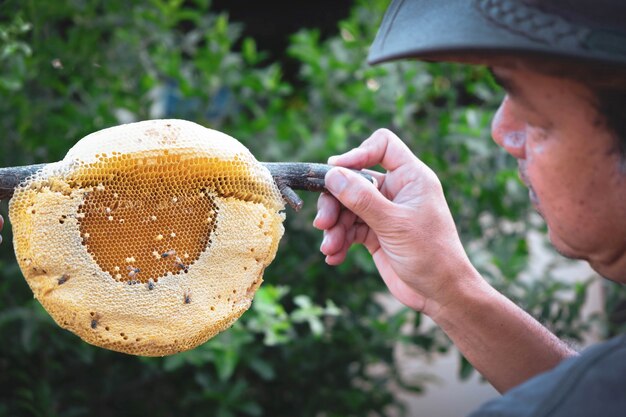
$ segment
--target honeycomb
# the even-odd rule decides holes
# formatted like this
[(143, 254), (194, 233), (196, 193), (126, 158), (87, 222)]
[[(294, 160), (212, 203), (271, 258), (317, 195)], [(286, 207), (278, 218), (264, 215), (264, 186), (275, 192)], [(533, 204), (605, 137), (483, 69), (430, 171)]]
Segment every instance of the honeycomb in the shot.
[(60, 162), (48, 165), (17, 188), (10, 203), (10, 215), (14, 232), (14, 245), (19, 265), (35, 296), (59, 325), (75, 333), (88, 343), (125, 353), (148, 356), (161, 356), (191, 349), (228, 327), (248, 309), (255, 292), (261, 283), (264, 269), (274, 258), (283, 230), (284, 204), (279, 191), (270, 174), (237, 140), (222, 133), (183, 120), (152, 120), (113, 127), (89, 135), (78, 142)]

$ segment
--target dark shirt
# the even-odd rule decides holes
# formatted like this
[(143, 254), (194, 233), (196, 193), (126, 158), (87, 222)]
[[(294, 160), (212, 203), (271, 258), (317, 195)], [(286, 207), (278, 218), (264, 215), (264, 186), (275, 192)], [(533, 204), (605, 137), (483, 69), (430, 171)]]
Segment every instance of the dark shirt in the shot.
[(626, 417), (626, 335), (622, 335), (609, 341), (590, 348), (577, 357), (565, 360), (552, 370), (541, 374), (510, 390), (503, 396), (486, 403), (479, 409), (471, 414), (470, 417), (586, 417), (594, 416), (609, 417)]

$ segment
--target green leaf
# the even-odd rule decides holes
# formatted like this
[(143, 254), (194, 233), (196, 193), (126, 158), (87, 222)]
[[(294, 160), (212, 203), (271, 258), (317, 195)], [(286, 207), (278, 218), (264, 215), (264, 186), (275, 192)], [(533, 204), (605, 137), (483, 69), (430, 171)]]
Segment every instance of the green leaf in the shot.
[(266, 362), (263, 358), (252, 358), (248, 363), (251, 368), (264, 380), (269, 381), (275, 379), (276, 373), (270, 362)]
[(459, 354), (460, 363), (459, 372), (459, 376), (461, 380), (467, 380), (471, 376), (474, 371), (474, 369), (470, 362), (463, 356)]
[(219, 350), (215, 352), (215, 364), (218, 374), (218, 376), (221, 381), (225, 381), (229, 379), (233, 374), (239, 361), (239, 355), (235, 350), (231, 349), (225, 350)]

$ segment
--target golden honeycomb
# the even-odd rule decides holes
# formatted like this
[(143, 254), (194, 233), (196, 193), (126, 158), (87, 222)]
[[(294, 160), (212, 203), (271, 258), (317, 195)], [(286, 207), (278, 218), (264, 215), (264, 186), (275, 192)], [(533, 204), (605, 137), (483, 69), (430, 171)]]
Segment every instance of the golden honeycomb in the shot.
[(273, 259), (283, 233), (284, 205), (280, 193), (269, 172), (236, 140), (222, 133), (183, 120), (154, 120), (118, 126), (93, 133), (78, 142), (61, 162), (50, 164), (17, 188), (9, 206), (14, 232), (14, 245), (20, 267), (35, 296), (59, 325), (75, 333), (88, 343), (125, 353), (149, 356), (166, 355), (193, 348), (228, 327), (249, 308), (254, 293), (261, 283), (264, 269)]

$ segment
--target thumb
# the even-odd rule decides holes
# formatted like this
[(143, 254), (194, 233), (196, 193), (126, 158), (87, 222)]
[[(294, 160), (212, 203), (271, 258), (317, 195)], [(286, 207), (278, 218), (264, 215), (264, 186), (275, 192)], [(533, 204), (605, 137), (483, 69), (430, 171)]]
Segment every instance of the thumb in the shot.
[(359, 217), (372, 228), (376, 229), (381, 225), (385, 218), (385, 213), (389, 212), (393, 205), (387, 198), (380, 193), (376, 186), (360, 175), (350, 170), (344, 168), (336, 167), (328, 171), (325, 177), (325, 184), (328, 191), (348, 209)]

